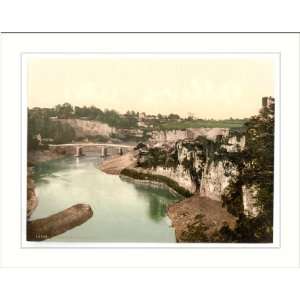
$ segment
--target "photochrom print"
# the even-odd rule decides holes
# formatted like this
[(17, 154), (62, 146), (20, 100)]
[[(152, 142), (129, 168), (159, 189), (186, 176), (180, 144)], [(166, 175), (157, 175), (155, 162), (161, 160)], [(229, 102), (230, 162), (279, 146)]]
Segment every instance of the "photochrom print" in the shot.
[(24, 54), (22, 86), (26, 88), (27, 122), (27, 191), (25, 240), (37, 246), (58, 243), (137, 243), (212, 244), (273, 243), (274, 203), (274, 129), (278, 87), (276, 62), (278, 58), (275, 54), (228, 53), (194, 54), (155, 53), (57, 54)]

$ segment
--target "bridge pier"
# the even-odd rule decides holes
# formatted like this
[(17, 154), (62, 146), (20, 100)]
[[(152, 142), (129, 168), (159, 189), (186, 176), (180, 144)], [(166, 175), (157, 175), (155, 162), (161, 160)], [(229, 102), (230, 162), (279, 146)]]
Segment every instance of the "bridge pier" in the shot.
[(121, 147), (119, 147), (118, 152), (120, 156), (123, 155), (123, 148)]
[(78, 146), (76, 148), (75, 157), (78, 157), (83, 156), (82, 147)]
[(107, 148), (103, 147), (101, 147), (100, 150), (100, 157), (106, 157), (107, 155)]

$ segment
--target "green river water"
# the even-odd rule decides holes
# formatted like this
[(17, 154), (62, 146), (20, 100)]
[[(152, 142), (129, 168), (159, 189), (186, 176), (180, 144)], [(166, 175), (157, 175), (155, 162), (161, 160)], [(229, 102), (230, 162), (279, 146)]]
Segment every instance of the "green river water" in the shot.
[(41, 163), (35, 167), (35, 181), (39, 204), (32, 216), (32, 219), (42, 218), (58, 212), (78, 203), (88, 203), (92, 207), (94, 215), (87, 222), (45, 242), (170, 242), (175, 242), (174, 230), (170, 225), (170, 221), (166, 215), (166, 205), (179, 200), (169, 192), (163, 189), (143, 186), (121, 180), (119, 176), (106, 174), (99, 170), (100, 158), (94, 155), (77, 158), (72, 157)]

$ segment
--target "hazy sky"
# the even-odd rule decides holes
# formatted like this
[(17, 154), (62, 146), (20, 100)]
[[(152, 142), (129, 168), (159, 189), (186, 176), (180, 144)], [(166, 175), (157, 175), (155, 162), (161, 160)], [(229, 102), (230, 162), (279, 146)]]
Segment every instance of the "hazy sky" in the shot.
[(177, 113), (184, 117), (190, 112), (198, 117), (209, 118), (247, 117), (256, 114), (261, 106), (261, 97), (266, 96), (274, 96), (274, 67), (272, 59), (264, 58), (176, 58), (161, 59), (155, 58), (75, 58), (30, 58), (28, 65), (28, 106), (52, 107), (65, 102), (80, 106), (87, 105), (94, 105), (102, 109), (114, 109), (122, 113), (131, 110), (155, 114), (159, 113), (164, 114)]

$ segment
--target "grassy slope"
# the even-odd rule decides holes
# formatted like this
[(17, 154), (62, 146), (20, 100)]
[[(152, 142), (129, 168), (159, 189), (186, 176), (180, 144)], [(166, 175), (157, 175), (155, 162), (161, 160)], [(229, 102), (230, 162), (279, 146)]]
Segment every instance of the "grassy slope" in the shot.
[(165, 123), (161, 124), (161, 128), (167, 130), (176, 129), (197, 128), (205, 127), (208, 128), (239, 128), (243, 126), (246, 120), (223, 120), (219, 121), (213, 120), (187, 120), (179, 122), (173, 121), (169, 121)]

